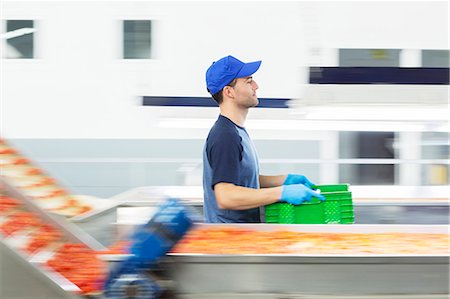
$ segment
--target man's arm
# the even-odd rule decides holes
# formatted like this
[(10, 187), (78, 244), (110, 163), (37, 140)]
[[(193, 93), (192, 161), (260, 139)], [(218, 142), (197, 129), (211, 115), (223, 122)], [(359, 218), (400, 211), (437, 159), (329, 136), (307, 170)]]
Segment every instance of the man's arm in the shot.
[(286, 179), (287, 175), (281, 175), (271, 176), (259, 175), (259, 179), (260, 187), (262, 188), (266, 188), (282, 186), (284, 182)]
[(233, 210), (241, 210), (254, 208), (278, 202), (281, 196), (282, 191), (282, 187), (276, 187), (260, 189), (256, 189), (243, 187), (234, 185), (234, 184), (221, 182), (215, 185), (214, 188), (215, 195), (219, 208)]
[(259, 177), (260, 187), (263, 188), (274, 187), (284, 185), (298, 184), (302, 184), (311, 189), (313, 188), (315, 184), (310, 181), (306, 176), (298, 174), (290, 174), (286, 175), (268, 176), (260, 175)]

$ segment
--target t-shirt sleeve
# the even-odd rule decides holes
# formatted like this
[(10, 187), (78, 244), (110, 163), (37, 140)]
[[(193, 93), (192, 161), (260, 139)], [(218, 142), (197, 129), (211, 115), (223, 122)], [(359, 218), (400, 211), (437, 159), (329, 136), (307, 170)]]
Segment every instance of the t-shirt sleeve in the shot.
[(239, 179), (240, 166), (242, 159), (242, 153), (243, 149), (240, 136), (231, 132), (223, 132), (219, 137), (212, 140), (207, 149), (208, 160), (212, 170), (212, 179), (211, 186), (214, 190), (214, 187), (217, 183), (224, 182), (230, 183), (238, 185)]

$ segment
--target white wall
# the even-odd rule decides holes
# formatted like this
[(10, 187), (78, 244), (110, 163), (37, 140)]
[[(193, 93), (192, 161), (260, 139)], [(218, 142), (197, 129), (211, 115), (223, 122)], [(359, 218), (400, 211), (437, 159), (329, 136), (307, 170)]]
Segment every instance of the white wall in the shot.
[(320, 1), (316, 6), (317, 17), (322, 37), (323, 46), (327, 48), (386, 48), (409, 49), (449, 49), (449, 1), (338, 1), (328, 2)]
[[(112, 138), (203, 137), (207, 130), (164, 130), (157, 127), (158, 119), (164, 116), (173, 115), (215, 117), (217, 109), (173, 108), (160, 108), (142, 107), (136, 97), (144, 95), (181, 96), (208, 96), (205, 89), (204, 71), (216, 59), (231, 53), (245, 61), (263, 59), (263, 65), (255, 77), (260, 86), (259, 97), (301, 97), (307, 79), (305, 65), (334, 65), (338, 62), (336, 48), (449, 49), (448, 1), (353, 2), (257, 1), (201, 2), (111, 1), (96, 2), (86, 1), (2, 1), (2, 19), (35, 19), (37, 31), (35, 37), (37, 60), (1, 60), (1, 135), (7, 138)], [(153, 41), (155, 60), (121, 61), (121, 19), (155, 19)]]

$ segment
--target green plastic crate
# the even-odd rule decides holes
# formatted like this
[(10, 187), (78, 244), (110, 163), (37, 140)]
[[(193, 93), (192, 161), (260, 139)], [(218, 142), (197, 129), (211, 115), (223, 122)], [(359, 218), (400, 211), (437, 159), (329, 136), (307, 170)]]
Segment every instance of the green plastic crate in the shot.
[(339, 184), (335, 185), (317, 185), (313, 186), (313, 189), (318, 189), (322, 192), (332, 192), (345, 191), (349, 191), (349, 184)]
[(300, 205), (295, 206), (288, 203), (274, 203), (265, 207), (265, 223), (272, 223), (297, 224), (349, 224), (354, 223), (354, 216), (352, 198), (352, 194), (349, 190), (349, 184), (340, 184), (338, 185), (322, 185), (314, 186), (314, 189), (318, 189), (325, 198), (323, 202), (315, 198), (310, 202), (306, 202)]

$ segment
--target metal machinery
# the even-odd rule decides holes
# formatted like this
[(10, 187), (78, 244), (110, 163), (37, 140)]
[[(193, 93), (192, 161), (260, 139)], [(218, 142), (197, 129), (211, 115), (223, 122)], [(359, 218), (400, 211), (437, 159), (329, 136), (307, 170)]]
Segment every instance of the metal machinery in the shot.
[[(449, 298), (449, 255), (404, 255), (400, 256), (390, 255), (284, 255), (274, 254), (252, 255), (209, 255), (187, 254), (170, 254), (174, 262), (169, 264), (170, 268), (169, 274), (176, 283), (178, 292), (184, 294), (184, 298), (269, 298), (273, 299), (304, 298), (316, 299), (335, 298), (365, 298), (369, 299), (420, 298)], [(422, 233), (448, 233), (448, 226), (388, 225), (284, 225), (283, 229), (299, 232), (348, 233), (383, 233), (387, 232)], [(280, 229), (280, 225), (263, 225), (245, 224), (239, 226), (261, 231), (275, 231)]]
[[(363, 255), (359, 254), (349, 255), (325, 255), (303, 254), (297, 255), (275, 254), (243, 254), (239, 255), (211, 254), (181, 254), (169, 253), (167, 258), (162, 260), (163, 268), (167, 271), (166, 275), (172, 280), (176, 298), (192, 299), (197, 298), (262, 298), (281, 299), (308, 298), (312, 299), (339, 298), (395, 299), (414, 298), (443, 299), (449, 297), (449, 255)], [(449, 226), (441, 225), (420, 226), (416, 225), (282, 225), (283, 229), (296, 232), (347, 233), (440, 233), (445, 234)], [(280, 229), (280, 225), (232, 224), (224, 227), (237, 227), (260, 231), (275, 231)], [(139, 276), (124, 276), (123, 284), (140, 284), (143, 289), (151, 289), (151, 283)], [(128, 297), (124, 295), (116, 299), (137, 299), (154, 297)], [(203, 228), (213, 227), (217, 224), (196, 224)], [(121, 282), (117, 282), (117, 287), (122, 287)], [(227, 246), (226, 239), (222, 245)]]
[[(131, 298), (145, 298), (152, 299), (156, 298), (167, 297), (171, 290), (167, 289), (157, 281), (162, 279), (155, 274), (164, 270), (160, 268), (159, 262), (174, 245), (182, 238), (192, 225), (194, 220), (193, 214), (189, 211), (175, 199), (169, 199), (160, 206), (154, 216), (144, 225), (138, 228), (131, 237), (132, 243), (129, 256), (115, 265), (112, 270), (105, 285), (105, 296), (108, 298), (120, 299)], [(153, 280), (148, 274), (153, 274)]]
[[(322, 299), (326, 298), (385, 299), (416, 298), (441, 299), (449, 297), (449, 256), (423, 255), (394, 256), (384, 255), (326, 255), (221, 255), (177, 254), (169, 253), (163, 263), (178, 297), (187, 299), (202, 298), (269, 298), (274, 299), (301, 298)], [(448, 233), (448, 221), (438, 215), (448, 215), (448, 203), (445, 199), (445, 193), (432, 194), (427, 190), (420, 190), (423, 195), (434, 196), (434, 200), (408, 200), (412, 197), (409, 190), (403, 190), (403, 194), (397, 193), (398, 199), (373, 200), (363, 199), (355, 202), (356, 213), (370, 213), (373, 208), (383, 215), (372, 219), (372, 224), (336, 225), (282, 225), (283, 229), (300, 232), (367, 233), (397, 232), (412, 233)], [(107, 220), (115, 223), (115, 228), (107, 231), (117, 237), (126, 236), (135, 225), (141, 225), (143, 220), (155, 213), (155, 207), (166, 195), (180, 197), (184, 205), (201, 210), (202, 206), (199, 190), (194, 187), (179, 188), (147, 187), (130, 190), (117, 196), (113, 205), (109, 208), (72, 219), (77, 224), (88, 227), (91, 220), (99, 224)], [(259, 231), (272, 231), (280, 229), (280, 225), (274, 224), (239, 224), (226, 227), (244, 227)], [(389, 224), (393, 219), (406, 219), (407, 214), (411, 213), (410, 207), (422, 214), (414, 214), (417, 218), (412, 217), (407, 225), (395, 223)], [(195, 226), (206, 227), (215, 225), (199, 223)], [(425, 223), (420, 221), (431, 222), (436, 221), (442, 225)]]
[[(351, 186), (356, 224), (411, 224), (434, 225), (449, 225), (449, 216), (450, 206), (448, 196), (450, 189), (446, 186), (420, 187), (396, 186)], [(155, 211), (157, 206), (167, 197), (179, 198), (184, 205), (189, 206), (196, 210), (201, 214), (203, 209), (203, 190), (201, 186), (156, 186), (135, 188), (119, 194), (109, 199), (110, 204), (79, 216), (72, 217), (71, 220), (105, 246), (109, 246), (112, 241), (125, 235), (129, 230), (131, 226), (144, 223)]]
[[(109, 229), (117, 240), (127, 238), (132, 242), (129, 255), (110, 256), (111, 268), (104, 293), (90, 296), (99, 298), (130, 299), (157, 298), (180, 298), (184, 299), (205, 298), (232, 299), (243, 298), (292, 299), (296, 298), (323, 299), (327, 298), (338, 299), (348, 298), (353, 299), (443, 299), (449, 297), (449, 255), (418, 254), (414, 255), (324, 255), (298, 254), (293, 255), (279, 254), (177, 254), (168, 252), (189, 229), (196, 219), (189, 211), (185, 201), (170, 200), (159, 206), (155, 200), (150, 221), (141, 222), (136, 218), (134, 222), (121, 223), (117, 216), (113, 225), (108, 219)], [(48, 268), (42, 263), (49, 257), (41, 254), (31, 257), (25, 256), (19, 252), (8, 238), (0, 238), (2, 269), (0, 298), (80, 298), (75, 284)], [(314, 225), (243, 224), (226, 226), (244, 227), (260, 231), (272, 231), (280, 229), (299, 232), (369, 233), (397, 232), (404, 233), (448, 233), (448, 225), (398, 225), (394, 224)], [(34, 206), (32, 202), (3, 181), (4, 191), (22, 200), (29, 209), (38, 212), (45, 219), (63, 230), (67, 239), (83, 243), (96, 250), (100, 250), (104, 247), (68, 221), (56, 218)], [(201, 228), (215, 225), (196, 223)], [(115, 204), (116, 208), (107, 210), (117, 212), (120, 205)], [(108, 215), (94, 212), (90, 215)]]
[[(1, 267), (0, 278), (0, 298), (34, 298), (38, 299), (57, 298), (80, 298), (75, 294), (80, 291), (78, 286), (46, 265), (46, 261), (55, 253), (51, 251), (44, 251), (36, 255), (29, 255), (20, 249), (23, 242), (20, 237), (11, 237), (0, 235), (0, 263)], [(28, 197), (8, 183), (7, 181), (0, 178), (0, 187), (3, 194), (13, 197), (21, 202), (21, 208), (25, 211), (32, 212), (46, 223), (51, 225), (57, 229), (61, 234), (61, 241), (82, 244), (95, 251), (102, 250), (106, 248), (75, 225), (66, 220), (50, 214), (43, 210), (38, 206)], [(2, 223), (6, 215), (1, 214)]]
[[(132, 241), (129, 254), (122, 257), (121, 261), (112, 266), (103, 288), (103, 294), (87, 294), (91, 297), (103, 297), (115, 299), (133, 298), (148, 299), (163, 298), (169, 296), (171, 290), (165, 282), (162, 275), (165, 269), (160, 267), (160, 262), (166, 254), (186, 233), (197, 219), (194, 213), (175, 199), (167, 199), (158, 209), (154, 216), (145, 224), (136, 228), (133, 234), (129, 237)], [(34, 252), (28, 252), (24, 247), (24, 241), (19, 239), (27, 239), (27, 243), (35, 236), (31, 236), (34, 227), (29, 227), (25, 221), (20, 233), (0, 234), (0, 259), (2, 263), (0, 298), (76, 298), (81, 289), (72, 281), (51, 268), (47, 263), (51, 257), (57, 254), (58, 246), (50, 248), (46, 247)], [(43, 210), (19, 190), (9, 184), (7, 180), (0, 179), (2, 195), (12, 199), (18, 203), (17, 208), (1, 214), (1, 223), (11, 223), (12, 216), (19, 212), (27, 212), (30, 216), (50, 225), (59, 232), (60, 236), (58, 242), (59, 246), (67, 243), (85, 245), (92, 249), (94, 254), (105, 250), (106, 248), (73, 224), (62, 218), (57, 218)], [(20, 287), (20, 283), (26, 283), (25, 289)]]

